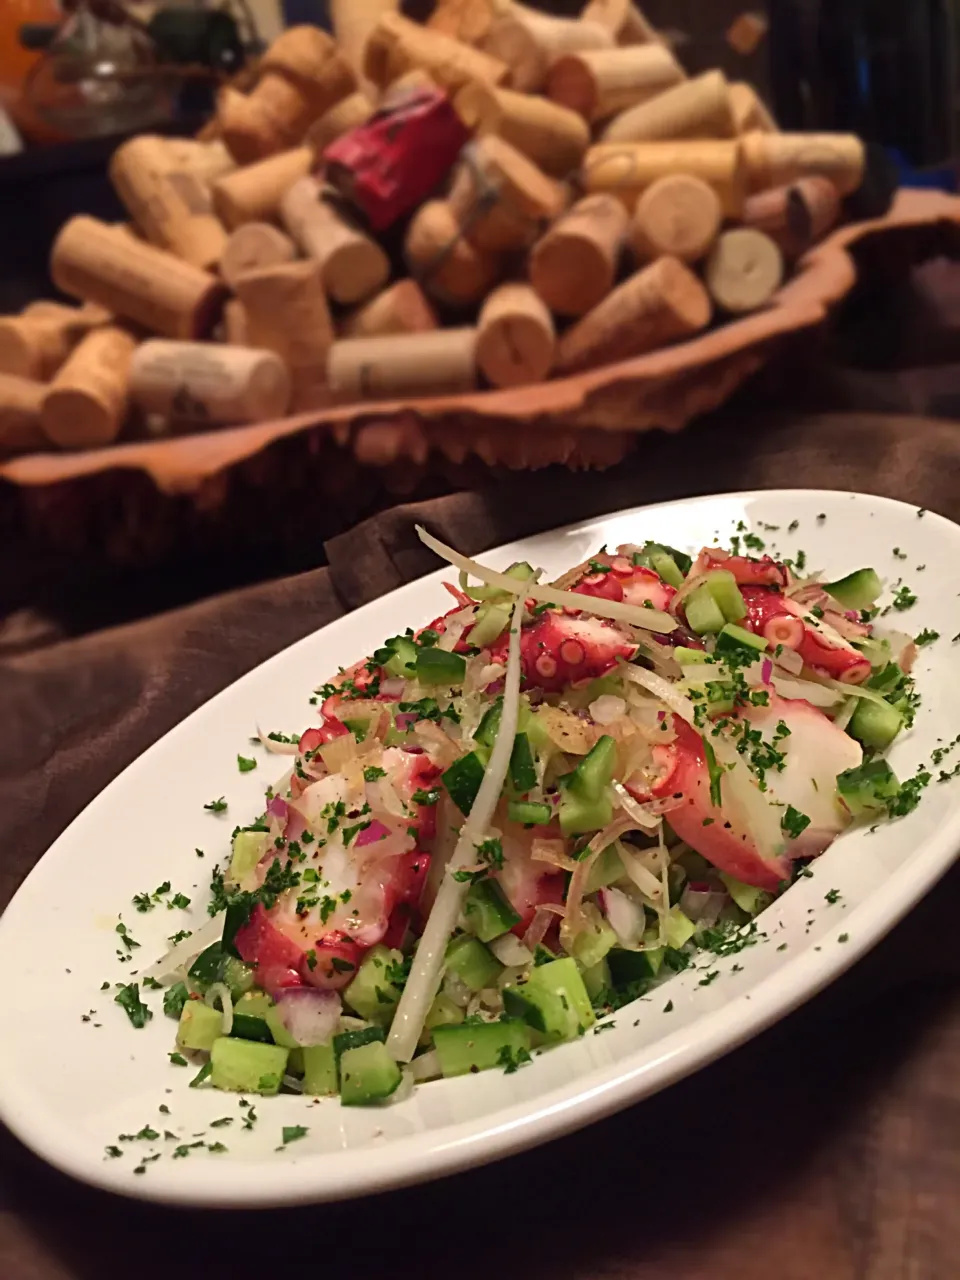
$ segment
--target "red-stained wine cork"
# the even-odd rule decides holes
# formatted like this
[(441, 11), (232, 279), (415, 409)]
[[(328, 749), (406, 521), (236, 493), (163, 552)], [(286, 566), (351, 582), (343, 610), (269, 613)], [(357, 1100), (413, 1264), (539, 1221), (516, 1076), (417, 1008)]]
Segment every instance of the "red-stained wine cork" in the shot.
[(564, 178), (579, 165), (590, 143), (590, 131), (584, 120), (574, 112), (547, 99), (474, 82), (456, 96), (455, 107), (462, 120), (479, 137), (495, 136), (512, 145), (550, 175)]
[(788, 257), (797, 257), (823, 237), (838, 221), (841, 208), (840, 196), (832, 182), (822, 177), (807, 177), (787, 186), (769, 189), (752, 195), (744, 202), (743, 223), (768, 235)]
[(549, 16), (520, 5), (513, 5), (507, 14), (494, 22), (481, 42), (484, 49), (509, 67), (509, 83), (512, 88), (521, 92), (538, 92), (543, 87), (550, 65), (563, 54), (580, 51), (613, 48), (614, 41), (609, 31), (598, 24)]
[(150, 242), (175, 254), (195, 266), (205, 269), (216, 268), (226, 244), (226, 231), (213, 211), (209, 187), (188, 171), (175, 168), (165, 139), (149, 135), (140, 135), (125, 142), (114, 152), (109, 168), (111, 182), (139, 228)]
[(101, 447), (113, 442), (121, 429), (127, 409), (130, 365), (137, 342), (127, 331), (115, 326), (105, 326), (88, 334), (73, 352), (46, 391), (41, 412), (42, 429), (49, 439), (62, 448), (81, 449)]
[(211, 275), (154, 246), (139, 243), (98, 220), (78, 215), (66, 224), (55, 241), (51, 257), (51, 275), (58, 288), (71, 295), (99, 304), (115, 315), (130, 319), (148, 330), (170, 337), (190, 338), (208, 335), (217, 319), (222, 306), (224, 287)]
[(43, 401), (47, 388), (41, 383), (16, 376), (0, 373), (0, 455), (8, 453), (48, 447), (48, 443), (40, 425), (40, 415)]
[(243, 225), (232, 233), (223, 252), (220, 265), (221, 277), (233, 289), (239, 277), (249, 271), (293, 261), (297, 256), (296, 247), (290, 237), (269, 223), (251, 222)]
[(542, 381), (549, 375), (556, 351), (556, 334), (551, 314), (529, 284), (508, 283), (500, 286), (487, 298), (479, 315), (476, 358), (480, 369), (489, 382), (500, 388), (522, 386)]
[(670, 174), (692, 174), (706, 182), (716, 191), (725, 215), (739, 217), (745, 195), (745, 173), (737, 141), (684, 140), (631, 143), (601, 143), (589, 149), (583, 165), (583, 179), (586, 189), (592, 193), (604, 192), (617, 195), (632, 211), (640, 194), (659, 179)]
[(552, 311), (564, 316), (581, 316), (598, 304), (611, 290), (615, 281), (628, 226), (628, 215), (621, 201), (611, 195), (595, 195), (580, 200), (548, 230), (532, 249), (529, 261), (530, 280), (537, 294)]
[(428, 332), (438, 328), (437, 317), (419, 285), (413, 279), (404, 279), (396, 282), (349, 316), (342, 325), (341, 337), (381, 337), (393, 334)]
[(712, 71), (685, 81), (618, 115), (607, 125), (602, 135), (602, 142), (653, 141), (692, 138), (729, 138), (737, 133), (732, 111), (728, 84), (720, 71)]
[(715, 242), (722, 222), (722, 210), (718, 196), (710, 185), (692, 175), (677, 173), (659, 179), (640, 196), (631, 223), (630, 240), (638, 260), (647, 262), (667, 254), (689, 263), (700, 260)]
[(711, 295), (720, 308), (731, 314), (744, 314), (758, 309), (768, 303), (782, 282), (784, 266), (781, 251), (768, 236), (753, 228), (736, 228), (722, 233), (705, 264), (704, 278)]
[(767, 132), (778, 132), (778, 127), (770, 111), (750, 85), (744, 82), (731, 82), (728, 88), (730, 107), (734, 122), (736, 134), (742, 134), (755, 130)]
[(331, 199), (323, 197), (320, 185), (312, 178), (306, 177), (295, 183), (281, 200), (281, 218), (287, 230), (304, 253), (321, 264), (324, 287), (328, 295), (340, 303), (351, 304), (365, 300), (381, 289), (389, 278), (390, 263), (379, 244), (350, 222)]
[(562, 213), (568, 202), (568, 188), (548, 176), (514, 147), (500, 138), (487, 136), (466, 147), (452, 183), (448, 200), (458, 225), (469, 240), (480, 249), (496, 252), (527, 247), (536, 239), (543, 224), (552, 221)]
[(454, 394), (474, 389), (477, 381), (476, 351), (477, 331), (471, 327), (424, 333), (340, 340), (331, 347), (328, 365), (328, 376), (331, 391), (339, 403), (367, 399)]
[(853, 134), (827, 134), (775, 133), (751, 131), (739, 140), (751, 188), (754, 192), (772, 186), (786, 185), (802, 177), (821, 176), (829, 179), (843, 196), (858, 190), (863, 178), (865, 159), (864, 143)]
[(231, 424), (266, 421), (283, 416), (288, 407), (291, 394), (290, 375), (282, 360), (271, 351), (203, 343), (192, 343), (152, 340), (141, 345), (134, 354), (130, 371), (130, 394), (134, 403), (145, 412), (187, 421)]
[(314, 163), (314, 153), (311, 147), (303, 146), (277, 155), (237, 170), (218, 180), (212, 187), (214, 206), (225, 226), (232, 229), (251, 221), (268, 221), (277, 217), (281, 200), (292, 185), (311, 171)]
[(695, 333), (707, 325), (711, 313), (710, 300), (701, 282), (678, 260), (665, 256), (628, 278), (562, 336), (558, 346), (557, 373), (571, 373), (634, 357)]
[(341, 136), (368, 121), (375, 111), (374, 103), (363, 93), (358, 91), (344, 98), (327, 111), (308, 129), (304, 142), (315, 150), (316, 156), (321, 156), (324, 149)]
[(670, 51), (660, 43), (569, 54), (554, 61), (547, 74), (546, 91), (549, 98), (569, 108), (591, 122), (603, 120), (645, 102), (684, 80), (684, 72)]
[(382, 15), (367, 41), (364, 59), (364, 71), (367, 77), (382, 88), (408, 70), (419, 69), (427, 71), (440, 87), (452, 94), (474, 80), (500, 84), (507, 78), (508, 69), (502, 61), (479, 50), (419, 25), (394, 12)]
[(486, 296), (500, 273), (500, 258), (494, 253), (478, 248), (464, 236), (453, 210), (448, 202), (437, 200), (425, 203), (415, 214), (407, 230), (404, 248), (405, 259), (410, 270), (429, 295), (441, 302), (456, 307), (469, 306)]
[(584, 21), (596, 23), (609, 30), (619, 45), (647, 44), (660, 41), (660, 37), (656, 30), (637, 7), (629, 0), (590, 0), (580, 15)]
[(292, 382), (292, 410), (297, 413), (329, 403), (326, 385), (326, 360), (333, 338), (333, 328), (322, 282), (322, 269), (318, 262), (306, 260), (246, 273), (237, 281), (237, 292), (247, 317), (247, 341), (250, 346), (275, 352), (289, 369)]

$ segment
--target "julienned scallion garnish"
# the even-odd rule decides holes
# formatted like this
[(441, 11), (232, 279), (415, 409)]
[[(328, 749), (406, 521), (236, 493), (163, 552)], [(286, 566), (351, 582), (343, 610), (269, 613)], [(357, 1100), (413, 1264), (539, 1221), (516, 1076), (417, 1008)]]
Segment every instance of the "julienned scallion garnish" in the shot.
[[(260, 815), (233, 828), (231, 857), (213, 869), (210, 910), (222, 923), (173, 934), (169, 984), (161, 993), (164, 1014), (179, 1025), (170, 1061), (193, 1087), (231, 1089), (250, 1096), (339, 1094), (344, 1106), (385, 1102), (411, 1074), (421, 1080), (498, 1068), (512, 1074), (552, 1044), (612, 1030), (608, 1015), (689, 969), (685, 998), (719, 1001), (749, 947), (795, 945), (785, 932), (771, 940), (758, 918), (777, 894), (814, 873), (799, 861), (822, 828), (908, 814), (939, 767), (941, 782), (960, 772), (950, 754), (960, 741), (939, 743), (927, 768), (901, 784), (881, 754), (916, 712), (914, 684), (895, 659), (902, 645), (876, 619), (882, 584), (874, 569), (805, 579), (806, 555), (783, 561), (771, 538), (798, 525), (738, 524), (729, 553), (642, 541), (599, 551), (556, 585), (529, 563), (494, 572), (428, 539), (462, 574), (454, 605), (424, 630), (407, 628), (315, 690), (323, 734), (258, 734), (256, 744), (288, 746), (292, 771), (268, 789)], [(169, 1135), (168, 1153), (223, 1152), (212, 1131), (237, 1117), (227, 1115), (202, 1134)], [(117, 986), (119, 1002), (144, 1025), (152, 980)], [(139, 912), (191, 905), (167, 883), (133, 898)], [(241, 1143), (258, 1118), (245, 1097), (233, 1132)], [(842, 911), (841, 894), (818, 879), (815, 896)], [(307, 1136), (305, 1123), (284, 1127), (279, 1151)], [(909, 607), (914, 594), (897, 582), (888, 611)], [(130, 961), (138, 944), (119, 923), (120, 958)], [(664, 998), (637, 1010), (637, 1022), (676, 1003)], [(242, 773), (263, 761), (256, 752), (236, 759)], [(815, 679), (805, 662), (816, 645)], [(204, 807), (224, 813), (223, 797)], [(938, 639), (924, 629), (919, 647)]]

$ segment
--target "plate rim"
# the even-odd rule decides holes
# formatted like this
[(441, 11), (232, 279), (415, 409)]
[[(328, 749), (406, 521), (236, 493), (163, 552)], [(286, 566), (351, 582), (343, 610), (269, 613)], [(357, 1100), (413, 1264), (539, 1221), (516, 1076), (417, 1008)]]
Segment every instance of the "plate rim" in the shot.
[[(22, 1144), (60, 1171), (95, 1188), (152, 1203), (209, 1208), (266, 1208), (335, 1202), (417, 1184), (483, 1165), (566, 1135), (655, 1094), (737, 1048), (818, 994), (878, 943), (946, 873), (960, 852), (960, 810), (958, 806), (908, 861), (901, 864), (824, 935), (824, 943), (849, 930), (849, 943), (800, 953), (746, 991), (698, 1017), (692, 1025), (660, 1037), (655, 1063), (636, 1063), (647, 1051), (641, 1048), (617, 1062), (597, 1066), (544, 1093), (549, 1105), (523, 1100), (507, 1104), (484, 1117), (452, 1122), (425, 1136), (420, 1133), (331, 1155), (294, 1155), (275, 1167), (272, 1185), (264, 1188), (249, 1177), (249, 1170), (262, 1168), (262, 1160), (219, 1165), (217, 1178), (183, 1163), (175, 1183), (125, 1177), (119, 1169), (53, 1133), (45, 1115), (20, 1123), (18, 1081), (5, 1075), (0, 1061), (0, 1120)], [(192, 710), (133, 759), (67, 825), (24, 877), (0, 918), (0, 943), (9, 927), (9, 913), (48, 856), (91, 811), (124, 784), (128, 772), (215, 702), (230, 697), (241, 683), (348, 619), (355, 619), (406, 589), (448, 576), (449, 566), (440, 566), (332, 620), (254, 666)], [(916, 504), (860, 491), (813, 488), (772, 488), (699, 495), (596, 513), (570, 523), (522, 536), (475, 554), (489, 557), (540, 538), (578, 532), (602, 520), (698, 506), (719, 500), (783, 502), (814, 499), (860, 499), (904, 513), (918, 510)], [(946, 536), (960, 539), (960, 525), (930, 509)], [(335, 1173), (312, 1179), (306, 1169), (335, 1161)], [(224, 1190), (232, 1171), (241, 1173), (235, 1184)]]

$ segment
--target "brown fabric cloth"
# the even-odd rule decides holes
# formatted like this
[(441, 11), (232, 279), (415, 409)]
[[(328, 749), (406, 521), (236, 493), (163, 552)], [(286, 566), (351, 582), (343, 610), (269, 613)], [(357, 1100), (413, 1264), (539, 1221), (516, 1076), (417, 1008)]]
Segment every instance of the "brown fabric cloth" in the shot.
[[(867, 960), (816, 1001), (732, 1056), (652, 1100), (570, 1138), (483, 1170), (365, 1202), (256, 1216), (182, 1212), (123, 1202), (81, 1186), (48, 1169), (6, 1134), (0, 1134), (0, 1277), (16, 1280), (111, 1280), (116, 1276), (251, 1276), (281, 1269), (374, 1277), (513, 1276), (538, 1279), (711, 1280), (944, 1280), (956, 1276), (960, 1251), (960, 1160), (956, 1140), (960, 1127), (960, 966), (954, 941), (960, 874), (953, 873)], [(952, 424), (914, 419), (824, 417), (743, 421), (731, 415), (677, 437), (654, 437), (630, 466), (602, 476), (523, 475), (481, 494), (461, 494), (391, 511), (328, 543), (330, 568), (232, 594), (158, 618), (0, 662), (0, 837), (0, 906), (53, 838), (113, 775), (180, 718), (251, 666), (340, 613), (434, 566), (412, 532), (416, 520), (469, 551), (607, 510), (686, 494), (754, 487), (809, 486), (890, 494), (960, 520), (960, 434)]]

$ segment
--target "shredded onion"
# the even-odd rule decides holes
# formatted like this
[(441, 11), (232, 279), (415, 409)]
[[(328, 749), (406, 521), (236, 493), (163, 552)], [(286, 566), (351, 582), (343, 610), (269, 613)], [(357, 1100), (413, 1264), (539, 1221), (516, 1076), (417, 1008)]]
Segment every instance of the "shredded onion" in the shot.
[[(520, 627), (525, 595), (517, 594), (511, 621), (507, 669), (500, 722), (495, 742), (471, 811), (463, 823), (457, 843), (417, 946), (411, 973), (404, 988), (390, 1031), (387, 1047), (397, 1062), (409, 1062), (414, 1055), (425, 1018), (439, 985), (447, 943), (457, 923), (468, 885), (455, 879), (453, 875), (475, 861), (475, 849), (490, 823), (504, 784), (517, 730), (520, 696)], [(518, 580), (506, 578), (511, 587), (524, 591), (524, 584)]]
[(216, 1009), (216, 1002), (219, 997), (221, 1003), (222, 1017), (220, 1035), (229, 1036), (232, 1029), (234, 1012), (232, 996), (230, 990), (227, 985), (221, 982), (214, 982), (208, 989), (204, 997), (204, 1002), (207, 1006)]
[(210, 945), (222, 937), (225, 912), (220, 912), (185, 939), (175, 945), (143, 973), (143, 977), (156, 979), (174, 977), (180, 969), (187, 968), (198, 955)]
[(689, 724), (694, 724), (694, 706), (691, 700), (682, 695), (672, 683), (657, 674), (635, 666), (622, 664), (622, 671), (627, 678), (645, 688)]
[(532, 598), (540, 602), (554, 604), (633, 625), (645, 631), (668, 634), (676, 630), (676, 620), (665, 613), (619, 602), (560, 590), (527, 580), (516, 579), (488, 568), (454, 550), (431, 535), (420, 526), (416, 528), (421, 541), (449, 563), (484, 582), (521, 599)]
[(508, 932), (489, 942), (489, 948), (500, 962), (507, 966), (523, 966), (529, 964), (533, 958), (533, 953), (512, 933)]
[(657, 813), (635, 800), (621, 783), (614, 781), (611, 785), (616, 795), (619, 807), (630, 817), (634, 820), (637, 826), (647, 831), (655, 831), (661, 823)]
[(588, 709), (592, 719), (597, 723), (605, 726), (613, 724), (623, 718), (626, 713), (626, 703), (624, 699), (615, 695), (605, 694), (591, 702)]
[(562, 917), (565, 909), (559, 904), (541, 904), (536, 907), (532, 921), (523, 935), (522, 942), (525, 947), (532, 952), (542, 940), (549, 929), (553, 917), (558, 916)]
[(296, 741), (291, 743), (282, 743), (268, 737), (258, 725), (256, 726), (257, 734), (261, 744), (268, 753), (284, 755), (296, 755), (298, 752), (298, 744)]
[(442, 1074), (439, 1056), (434, 1048), (423, 1053), (413, 1059), (410, 1065), (410, 1070), (414, 1080), (420, 1082), (439, 1078)]
[(618, 849), (627, 875), (643, 896), (651, 902), (655, 907), (660, 908), (663, 904), (663, 889), (661, 881), (649, 871), (638, 855), (627, 849), (621, 842)]
[(561, 839), (553, 839), (541, 837), (534, 837), (531, 848), (531, 861), (548, 864), (568, 872), (575, 871), (578, 863), (565, 852), (565, 842)]
[(602, 851), (635, 825), (631, 817), (618, 817), (593, 837), (577, 864), (568, 887), (561, 931), (561, 937), (567, 950), (571, 951), (570, 943), (583, 926), (582, 902), (590, 869)]

